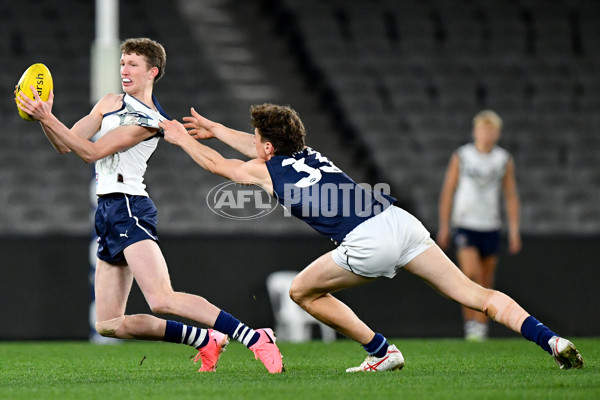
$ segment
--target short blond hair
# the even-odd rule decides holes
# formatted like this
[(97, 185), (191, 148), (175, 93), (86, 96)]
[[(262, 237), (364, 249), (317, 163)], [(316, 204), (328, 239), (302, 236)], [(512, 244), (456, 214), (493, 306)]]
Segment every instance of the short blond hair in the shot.
[(491, 110), (483, 110), (476, 114), (473, 120), (473, 126), (481, 122), (484, 123), (488, 123), (500, 130), (502, 129), (503, 122), (500, 116), (495, 112)]

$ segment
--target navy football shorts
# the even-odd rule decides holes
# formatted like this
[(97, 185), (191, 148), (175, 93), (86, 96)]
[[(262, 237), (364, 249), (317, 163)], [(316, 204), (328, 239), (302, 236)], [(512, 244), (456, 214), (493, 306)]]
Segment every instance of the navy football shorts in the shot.
[(478, 251), (481, 257), (485, 257), (497, 254), (500, 246), (500, 230), (490, 231), (477, 231), (461, 228), (456, 228), (454, 235), (454, 244), (458, 249), (466, 247), (475, 247)]
[(95, 227), (98, 244), (97, 257), (102, 260), (113, 263), (125, 261), (123, 250), (130, 245), (143, 240), (150, 239), (158, 242), (157, 229), (157, 210), (150, 197), (129, 195), (121, 193), (113, 193), (98, 198), (98, 205), (95, 216)]

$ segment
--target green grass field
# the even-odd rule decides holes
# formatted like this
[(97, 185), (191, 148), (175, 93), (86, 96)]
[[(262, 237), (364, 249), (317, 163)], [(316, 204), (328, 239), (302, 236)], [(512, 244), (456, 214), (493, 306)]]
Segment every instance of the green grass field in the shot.
[(83, 342), (0, 342), (0, 399), (267, 399), (289, 400), (302, 399), (594, 399), (600, 399), (600, 338), (577, 338), (573, 340), (584, 357), (585, 365), (582, 370), (560, 370), (550, 356), (533, 344), (518, 338), (488, 340), (484, 343), (468, 343), (461, 340), (445, 339), (436, 340), (398, 339), (392, 340), (403, 352), (407, 363), (402, 371), (375, 373), (346, 374), (345, 367), (358, 365), (365, 358), (362, 349), (352, 341), (342, 340), (327, 344), (318, 341), (302, 344), (280, 343), (287, 371), (280, 375), (270, 375), (259, 361), (255, 361), (251, 352), (236, 342), (230, 344), (223, 355), (216, 373), (197, 373), (198, 366), (193, 365), (194, 350), (186, 346), (164, 343), (130, 342), (113, 345), (96, 345)]

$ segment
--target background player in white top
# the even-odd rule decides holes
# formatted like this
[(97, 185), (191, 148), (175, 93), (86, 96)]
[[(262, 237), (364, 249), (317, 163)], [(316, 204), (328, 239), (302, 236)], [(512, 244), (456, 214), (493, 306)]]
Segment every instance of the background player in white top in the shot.
[[(515, 176), (514, 160), (507, 151), (497, 146), (502, 127), (502, 119), (492, 110), (485, 110), (478, 113), (473, 120), (473, 142), (462, 146), (452, 155), (446, 173), (439, 204), (439, 227), (437, 241), (442, 249), (447, 249), (450, 243), (451, 234), (454, 234), (454, 243), (457, 250), (457, 261), (465, 275), (483, 287), (492, 288), (497, 264), (502, 223), (501, 219), (500, 190), (504, 193), (508, 226), (509, 252), (514, 255), (521, 250), (521, 240), (519, 230), (519, 201)], [(463, 307), (464, 331), (466, 339), (478, 341), (487, 339), (488, 317), (477, 311)]]
[[(155, 149), (161, 133), (157, 124), (166, 117), (152, 93), (154, 84), (165, 73), (166, 53), (161, 44), (146, 38), (127, 39), (121, 46), (121, 76), (124, 94), (108, 94), (101, 99), (88, 114), (69, 129), (52, 114), (54, 96), (52, 91), (47, 102), (42, 102), (36, 92), (34, 100), (30, 100), (20, 91), (20, 108), (39, 121), (49, 141), (59, 153), (74, 153), (87, 163), (96, 162), (98, 206), (95, 225), (99, 243), (95, 282), (96, 309), (97, 317), (96, 329), (101, 335), (125, 339), (159, 340), (190, 345), (199, 350), (196, 360), (202, 360), (201, 371), (214, 371), (223, 348), (228, 342), (227, 335), (238, 340), (251, 349), (271, 373), (282, 372), (282, 359), (270, 329), (253, 330), (201, 297), (173, 291), (166, 262), (159, 247), (156, 230), (157, 214), (155, 206), (146, 193), (143, 178), (149, 158)], [(180, 322), (164, 320), (148, 314), (125, 315), (127, 300), (134, 278), (153, 312), (178, 316), (215, 328), (208, 330), (186, 325)], [(98, 132), (100, 137), (94, 142), (90, 141)]]
[[(405, 360), (396, 346), (389, 344), (384, 336), (373, 331), (347, 306), (331, 293), (368, 283), (381, 276), (392, 278), (400, 268), (412, 273), (449, 298), (463, 305), (480, 311), (537, 344), (554, 357), (561, 368), (581, 368), (584, 362), (573, 344), (555, 333), (528, 313), (506, 294), (482, 287), (467, 278), (431, 239), (429, 233), (419, 221), (407, 212), (389, 202), (390, 196), (369, 196), (350, 178), (319, 152), (305, 146), (305, 128), (297, 113), (289, 107), (269, 104), (251, 106), (254, 135), (231, 129), (202, 117), (192, 109), (192, 117), (185, 117), (190, 133), (177, 121), (164, 121), (160, 123), (167, 141), (181, 147), (202, 168), (231, 180), (247, 184), (253, 182), (277, 197), (278, 201), (290, 207), (292, 214), (328, 237), (337, 239), (339, 247), (319, 257), (295, 277), (290, 288), (290, 297), (311, 315), (362, 345), (369, 355), (360, 366), (347, 368), (347, 372), (392, 370), (402, 368)], [(203, 139), (215, 137), (252, 159), (245, 162), (238, 159), (226, 159), (216, 151), (196, 141), (193, 137)], [(356, 204), (356, 194), (368, 199), (353, 211), (352, 203)], [(265, 250), (274, 257), (283, 256), (267, 244)], [(369, 203), (380, 212), (362, 212)]]

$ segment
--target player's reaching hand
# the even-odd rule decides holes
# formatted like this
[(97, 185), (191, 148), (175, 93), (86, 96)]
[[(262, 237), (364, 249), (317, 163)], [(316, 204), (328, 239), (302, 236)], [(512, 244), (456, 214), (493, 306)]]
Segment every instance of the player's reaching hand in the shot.
[(181, 145), (182, 141), (189, 137), (188, 133), (184, 127), (179, 121), (175, 120), (165, 120), (159, 123), (159, 127), (163, 130), (165, 140), (169, 143), (176, 145)]
[(30, 99), (23, 91), (18, 92), (19, 102), (17, 102), (17, 106), (36, 120), (41, 121), (52, 114), (52, 110), (54, 95), (52, 89), (49, 93), (48, 100), (44, 102), (39, 96), (35, 88), (32, 84), (30, 87), (34, 96), (34, 100)]
[(192, 107), (190, 110), (192, 115), (182, 118), (185, 122), (184, 127), (188, 129), (188, 134), (195, 139), (208, 139), (215, 138), (228, 145), (248, 157), (253, 158), (257, 157), (254, 139), (254, 132), (252, 134), (228, 128), (222, 124), (210, 120), (202, 116)]
[(188, 131), (189, 134), (196, 139), (209, 139), (215, 137), (215, 130), (218, 124), (201, 116), (193, 107), (190, 110), (192, 116), (183, 117), (184, 122), (185, 120), (184, 126)]

